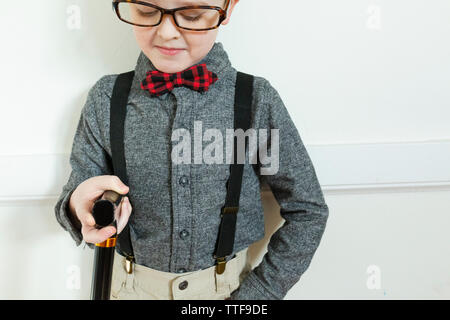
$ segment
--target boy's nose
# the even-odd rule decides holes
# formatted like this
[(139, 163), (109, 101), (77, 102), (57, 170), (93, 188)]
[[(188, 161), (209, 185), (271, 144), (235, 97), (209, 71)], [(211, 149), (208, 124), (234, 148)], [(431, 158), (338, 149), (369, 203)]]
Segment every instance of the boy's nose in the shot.
[(161, 22), (159, 26), (157, 26), (158, 30), (157, 31), (158, 36), (159, 36), (165, 40), (167, 40), (179, 38), (180, 34), (180, 33), (171, 15), (164, 15)]

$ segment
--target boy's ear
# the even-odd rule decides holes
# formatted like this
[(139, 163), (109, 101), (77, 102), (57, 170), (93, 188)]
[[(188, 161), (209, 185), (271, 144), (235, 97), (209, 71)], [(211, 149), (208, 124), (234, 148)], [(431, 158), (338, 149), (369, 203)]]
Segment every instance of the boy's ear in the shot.
[(230, 0), (230, 1), (227, 12), (227, 17), (222, 23), (222, 25), (224, 25), (228, 24), (233, 10), (235, 6), (239, 1), (240, 0)]

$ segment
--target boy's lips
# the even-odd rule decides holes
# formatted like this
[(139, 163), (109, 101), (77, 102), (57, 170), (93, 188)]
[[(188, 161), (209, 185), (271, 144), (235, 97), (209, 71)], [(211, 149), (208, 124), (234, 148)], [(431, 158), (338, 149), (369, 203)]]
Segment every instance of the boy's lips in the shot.
[(184, 50), (186, 49), (174, 48), (158, 46), (155, 46), (162, 54), (172, 56), (177, 54)]

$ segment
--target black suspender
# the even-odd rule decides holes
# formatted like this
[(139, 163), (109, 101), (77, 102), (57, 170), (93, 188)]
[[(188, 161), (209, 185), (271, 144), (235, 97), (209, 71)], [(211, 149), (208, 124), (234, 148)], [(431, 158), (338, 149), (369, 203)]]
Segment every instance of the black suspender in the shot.
[[(214, 257), (217, 261), (216, 272), (220, 274), (225, 270), (226, 259), (233, 251), (237, 215), (239, 208), (239, 202), (244, 164), (237, 164), (237, 137), (234, 137), (234, 141), (233, 162), (230, 166), (230, 176), (227, 182), (227, 193), (225, 203), (221, 210), (221, 222)], [(128, 185), (124, 148), (124, 128), (126, 113), (126, 108), (129, 94), (134, 75), (134, 70), (130, 72), (119, 74), (115, 83), (111, 100), (110, 121), (110, 136), (113, 170), (114, 174), (118, 176), (124, 184)], [(251, 108), (253, 88), (253, 76), (238, 71), (236, 81), (234, 113), (234, 129), (242, 128), (244, 132), (250, 127), (251, 119)], [(127, 258), (127, 272), (131, 274), (134, 257), (130, 236), (129, 223), (118, 236), (118, 251)], [(245, 145), (247, 150), (247, 139), (245, 139)]]
[[(111, 99), (110, 114), (110, 138), (112, 158), (113, 170), (114, 174), (119, 177), (124, 184), (128, 185), (128, 178), (126, 170), (126, 166), (124, 144), (124, 127), (127, 109), (128, 98), (134, 75), (134, 70), (126, 73), (119, 74), (115, 82)], [(129, 222), (125, 227), (117, 238), (121, 253), (127, 258), (127, 263), (126, 265), (128, 274), (132, 272), (132, 264), (134, 261), (134, 255), (130, 237)]]
[[(244, 164), (237, 164), (237, 138), (235, 135), (234, 139), (233, 162), (230, 166), (230, 176), (227, 182), (227, 189), (226, 200), (221, 212), (221, 222), (214, 257), (217, 263), (216, 272), (219, 274), (224, 273), (227, 256), (232, 254), (235, 236), (235, 230), (241, 190), (241, 186)], [(242, 128), (244, 132), (250, 127), (251, 117), (251, 109), (253, 86), (253, 76), (239, 72), (237, 74), (234, 107), (234, 129)], [(245, 139), (245, 146), (247, 146), (247, 139)]]

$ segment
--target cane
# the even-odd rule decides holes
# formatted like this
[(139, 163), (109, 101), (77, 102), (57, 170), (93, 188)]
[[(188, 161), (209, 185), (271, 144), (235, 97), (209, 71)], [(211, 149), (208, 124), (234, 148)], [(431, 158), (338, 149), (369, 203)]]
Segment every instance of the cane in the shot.
[[(91, 290), (91, 300), (109, 300), (110, 296), (112, 275), (114, 259), (114, 254), (117, 236), (117, 233), (116, 233), (103, 242), (95, 244), (94, 261), (93, 274)], [(100, 199), (95, 202), (92, 211), (92, 213), (96, 223), (95, 227), (98, 229), (108, 226), (113, 226), (117, 229), (117, 223), (115, 217), (118, 216), (118, 208), (123, 196), (111, 190), (109, 190), (104, 193)]]

